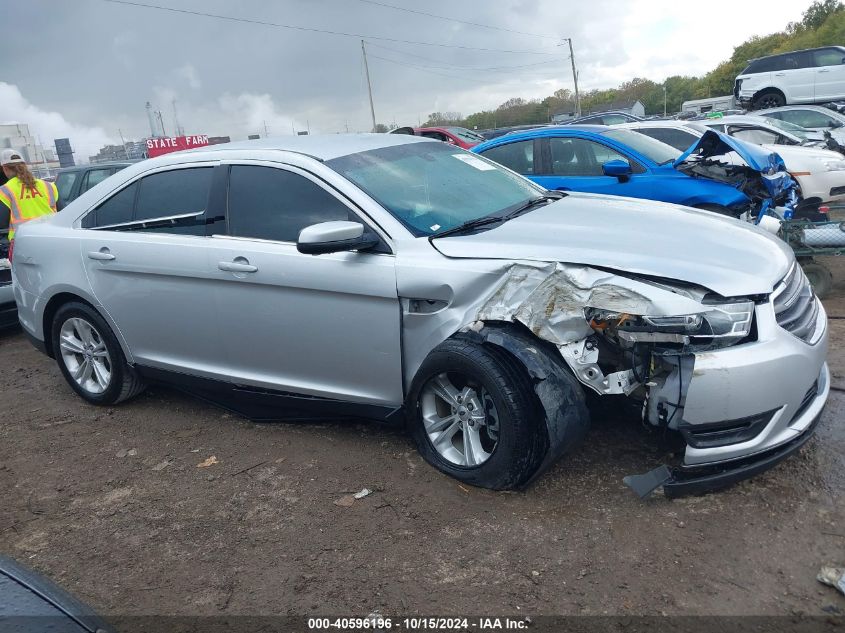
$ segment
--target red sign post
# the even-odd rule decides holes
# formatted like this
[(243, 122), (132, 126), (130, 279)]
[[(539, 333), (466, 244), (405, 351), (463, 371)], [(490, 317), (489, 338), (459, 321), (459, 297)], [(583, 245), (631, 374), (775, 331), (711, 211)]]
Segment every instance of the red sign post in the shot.
[(156, 137), (147, 139), (146, 143), (147, 147), (147, 155), (150, 158), (173, 152), (205, 146), (209, 144), (207, 135), (186, 135), (188, 136), (170, 137)]

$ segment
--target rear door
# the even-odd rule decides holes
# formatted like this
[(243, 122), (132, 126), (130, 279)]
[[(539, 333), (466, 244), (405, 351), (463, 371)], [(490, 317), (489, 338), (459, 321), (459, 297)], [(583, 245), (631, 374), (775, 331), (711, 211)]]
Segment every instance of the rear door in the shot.
[(214, 264), (217, 268), (213, 293), (226, 335), (220, 341), (227, 351), (231, 376), (236, 383), (313, 396), (366, 403), (396, 405), (403, 401), (400, 341), (400, 306), (397, 293), (394, 256), (384, 244), (383, 252), (343, 252), (313, 256), (300, 253), (295, 245), (301, 228), (324, 221), (351, 220), (362, 223), (372, 231), (350, 202), (317, 177), (303, 170), (277, 163), (240, 162), (230, 165), (228, 193), (228, 232), (214, 236)]
[(81, 255), (95, 296), (121, 332), (136, 362), (150, 367), (216, 378), (226, 378), (225, 357), (211, 284), (216, 272), (211, 263), (213, 248), (206, 226), (216, 214), (209, 204), (215, 172), (215, 162), (166, 168), (134, 181), (107, 199), (84, 218), (82, 224)]
[(815, 74), (815, 100), (819, 101), (845, 98), (845, 52), (841, 49), (832, 47), (815, 50), (809, 53), (812, 57)]

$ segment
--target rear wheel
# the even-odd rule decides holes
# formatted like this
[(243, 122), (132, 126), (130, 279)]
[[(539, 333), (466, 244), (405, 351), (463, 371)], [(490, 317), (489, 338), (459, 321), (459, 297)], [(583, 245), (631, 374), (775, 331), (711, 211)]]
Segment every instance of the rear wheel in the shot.
[(460, 339), (449, 339), (432, 351), (423, 363), (414, 381), (409, 398), (411, 432), (422, 456), (439, 470), (471, 485), (494, 489), (509, 489), (518, 487), (528, 481), (537, 470), (545, 454), (547, 441), (541, 409), (527, 374), (517, 360), (501, 350)]
[(74, 302), (64, 305), (57, 311), (52, 324), (52, 345), (58, 366), (66, 380), (76, 393), (92, 404), (111, 405), (135, 396), (143, 390), (144, 384), (133, 368), (128, 365), (119, 344), (108, 325), (96, 311), (86, 304)]
[(785, 105), (785, 98), (783, 94), (775, 90), (766, 90), (755, 96), (752, 105), (754, 110), (766, 109), (771, 108), (781, 107)]

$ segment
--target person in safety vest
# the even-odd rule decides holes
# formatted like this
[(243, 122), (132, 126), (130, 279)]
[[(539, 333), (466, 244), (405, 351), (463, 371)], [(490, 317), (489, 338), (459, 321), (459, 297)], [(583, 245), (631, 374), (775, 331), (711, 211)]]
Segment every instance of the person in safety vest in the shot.
[(55, 184), (34, 177), (20, 153), (13, 149), (0, 150), (0, 166), (8, 181), (0, 187), (0, 228), (5, 228), (7, 216), (8, 238), (11, 243), (14, 239), (15, 230), (22, 224), (37, 217), (57, 212), (58, 191)]

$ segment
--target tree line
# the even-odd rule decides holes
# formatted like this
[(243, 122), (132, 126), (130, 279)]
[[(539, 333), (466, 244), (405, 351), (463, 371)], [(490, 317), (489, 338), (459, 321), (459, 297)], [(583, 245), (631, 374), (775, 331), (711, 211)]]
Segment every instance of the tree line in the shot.
[[(804, 13), (800, 21), (788, 24), (784, 30), (764, 36), (753, 36), (735, 48), (731, 57), (701, 77), (675, 75), (669, 77), (661, 84), (646, 78), (634, 78), (615, 88), (600, 90), (594, 89), (581, 94), (581, 108), (583, 113), (605, 110), (613, 102), (638, 100), (644, 105), (646, 114), (662, 114), (664, 110), (664, 86), (667, 112), (678, 112), (684, 101), (732, 94), (734, 79), (746, 66), (751, 59), (773, 54), (828, 45), (841, 45), (845, 43), (845, 7), (840, 0), (817, 0)], [(528, 100), (517, 97), (509, 99), (495, 109), (473, 113), (466, 117), (454, 112), (437, 112), (430, 114), (424, 126), (461, 126), (473, 129), (480, 129), (549, 122), (554, 114), (560, 111), (574, 111), (574, 94), (568, 89), (561, 89), (546, 98)]]

